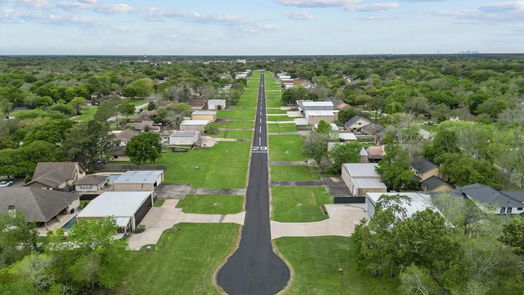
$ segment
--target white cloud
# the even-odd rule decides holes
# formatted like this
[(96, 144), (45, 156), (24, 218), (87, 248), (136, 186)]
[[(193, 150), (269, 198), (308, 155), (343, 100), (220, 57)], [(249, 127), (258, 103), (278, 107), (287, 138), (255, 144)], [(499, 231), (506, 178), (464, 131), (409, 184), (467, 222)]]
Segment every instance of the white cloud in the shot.
[(2, 0), (1, 2), (9, 2), (14, 3), (18, 5), (25, 6), (37, 9), (42, 9), (50, 7), (48, 0)]
[(524, 22), (524, 1), (511, 1), (513, 2), (490, 3), (477, 8), (473, 8), (454, 10), (439, 10), (431, 12), (434, 15), (441, 16), (454, 17), (462, 21), (500, 22)]
[(372, 12), (388, 10), (393, 9), (399, 7), (399, 3), (390, 2), (392, 3), (378, 3), (368, 4), (356, 5), (347, 9), (354, 10), (352, 9), (359, 11), (368, 12)]
[(306, 11), (295, 11), (297, 12), (292, 12), (284, 14), (290, 19), (293, 20), (311, 20), (315, 19), (314, 15)]
[(336, 7), (341, 8), (348, 11), (352, 11), (371, 12), (388, 10), (393, 9), (399, 7), (399, 4), (394, 2), (384, 3), (375, 3), (367, 4), (360, 0), (277, 0), (278, 3), (288, 6), (301, 7), (317, 8)]
[(14, 23), (27, 22), (48, 23), (52, 23), (56, 22), (57, 18), (55, 15), (51, 14), (37, 12), (27, 11), (26, 10), (22, 11), (11, 9), (0, 9), (0, 23)]

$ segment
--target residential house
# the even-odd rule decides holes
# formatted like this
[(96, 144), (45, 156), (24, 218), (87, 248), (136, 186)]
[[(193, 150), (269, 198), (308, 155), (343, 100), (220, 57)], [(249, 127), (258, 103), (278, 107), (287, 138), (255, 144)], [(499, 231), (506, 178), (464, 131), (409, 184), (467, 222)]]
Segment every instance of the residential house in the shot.
[(399, 206), (406, 210), (405, 213), (406, 213), (405, 217), (409, 218), (416, 213), (424, 210), (429, 209), (435, 212), (442, 214), (432, 203), (430, 195), (416, 192), (404, 192), (400, 193), (366, 193), (366, 212), (371, 219), (375, 214), (377, 205), (381, 203), (382, 196), (390, 196), (399, 195), (407, 197), (407, 199), (400, 199)]
[(380, 177), (376, 171), (377, 164), (369, 163), (346, 163), (342, 165), (342, 178), (344, 182), (347, 186), (353, 196), (365, 196), (366, 193), (373, 192), (387, 192), (387, 188), (384, 183), (380, 179)]
[(143, 120), (145, 121), (141, 121), (131, 122), (126, 125), (136, 130), (141, 131), (160, 132), (161, 129), (159, 125), (156, 125), (153, 121), (147, 120)]
[(184, 120), (180, 125), (180, 131), (197, 131), (203, 134), (205, 130), (205, 126), (209, 124), (209, 120)]
[(335, 123), (337, 119), (338, 115), (338, 111), (329, 110), (323, 111), (317, 111), (311, 110), (313, 111), (305, 111), (305, 119), (308, 121), (309, 125), (313, 125), (317, 124), (322, 120), (327, 122), (328, 123)]
[(524, 191), (520, 190), (512, 191), (500, 191), (488, 186), (480, 184), (472, 184), (450, 191), (450, 193), (470, 199), (483, 211), (504, 215), (510, 215), (519, 214), (524, 216)]
[(345, 122), (344, 126), (346, 130), (354, 132), (361, 132), (361, 128), (372, 123), (369, 119), (363, 117), (358, 115), (352, 117), (352, 118)]
[(211, 122), (215, 122), (217, 114), (216, 111), (193, 111), (191, 115), (191, 120), (207, 120)]
[(88, 175), (80, 179), (75, 182), (75, 190), (78, 194), (89, 193), (96, 193), (101, 191), (106, 187), (107, 181), (107, 176), (101, 175)]
[(143, 110), (139, 115), (139, 120), (144, 121), (150, 120), (151, 121), (158, 115), (158, 111), (156, 110)]
[(114, 181), (114, 191), (153, 191), (163, 182), (164, 178), (164, 171), (157, 170), (159, 171), (129, 171), (119, 176)]
[(189, 100), (188, 103), (191, 107), (192, 110), (201, 110), (205, 107), (206, 103), (206, 99), (202, 97), (197, 97)]
[(109, 156), (110, 156), (110, 161), (117, 162), (128, 162), (130, 161), (130, 157), (125, 154), (125, 150), (126, 150), (125, 146), (121, 146), (114, 148), (111, 152)]
[(354, 133), (342, 132), (344, 133), (337, 133), (338, 139), (342, 141), (356, 141), (358, 140)]
[(378, 124), (372, 123), (365, 125), (359, 129), (362, 134), (369, 135), (375, 135), (377, 134), (384, 129), (384, 127)]
[(130, 129), (126, 129), (124, 130), (117, 130), (108, 132), (109, 137), (110, 136), (114, 136), (114, 138), (120, 142), (119, 145), (125, 147), (130, 140), (135, 136), (139, 134), (141, 132), (134, 130)]
[(100, 219), (108, 217), (114, 217), (118, 228), (118, 233), (125, 234), (133, 231), (140, 223), (152, 207), (153, 201), (153, 197), (151, 192), (133, 191), (129, 191), (125, 192), (105, 192), (90, 202), (77, 216), (77, 220), (88, 219)]
[(421, 189), (424, 191), (431, 192), (441, 192), (448, 191), (454, 189), (454, 187), (453, 186), (442, 179), (439, 177), (434, 175), (425, 179), (420, 182)]
[(360, 158), (360, 162), (363, 163), (367, 163), (369, 162), (368, 159), (369, 156), (366, 150), (366, 149), (363, 148), (365, 147), (362, 147), (359, 154)]
[(383, 145), (379, 145), (381, 146), (369, 146), (366, 150), (366, 151), (368, 155), (368, 161), (372, 163), (377, 163), (381, 161), (385, 154), (385, 146)]
[(75, 212), (79, 206), (79, 197), (74, 193), (56, 191), (30, 187), (8, 187), (0, 189), (0, 213), (10, 213), (23, 212), (25, 219), (29, 222), (36, 222), (38, 226), (46, 226), (51, 222), (59, 219), (61, 215), (69, 214)]
[(329, 101), (308, 101), (300, 100), (298, 101), (297, 102), (298, 110), (304, 114), (305, 114), (306, 111), (333, 111), (334, 107), (333, 102)]
[(433, 163), (424, 158), (419, 158), (411, 164), (411, 168), (415, 173), (421, 180), (424, 180), (432, 176), (439, 176), (439, 167)]
[(26, 184), (25, 186), (36, 188), (41, 188), (55, 190), (67, 190), (72, 187), (73, 183), (85, 176), (85, 172), (78, 162), (39, 162), (37, 165), (31, 181)]
[(200, 136), (200, 132), (198, 131), (176, 131), (172, 132), (169, 138), (169, 144), (172, 145), (185, 145), (192, 146), (197, 144), (199, 140)]
[(207, 105), (208, 110), (222, 110), (226, 108), (226, 100), (220, 99), (216, 99), (212, 100), (208, 100)]

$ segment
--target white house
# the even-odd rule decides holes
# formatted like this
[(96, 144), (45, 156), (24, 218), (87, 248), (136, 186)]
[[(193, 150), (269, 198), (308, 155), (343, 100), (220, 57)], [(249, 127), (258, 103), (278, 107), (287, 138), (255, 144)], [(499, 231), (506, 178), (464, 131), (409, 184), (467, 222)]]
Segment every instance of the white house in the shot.
[(500, 191), (488, 186), (480, 184), (474, 184), (458, 188), (449, 192), (453, 194), (465, 197), (471, 200), (482, 210), (497, 214), (506, 215), (512, 215), (519, 214), (524, 216), (524, 190), (516, 190)]
[(308, 122), (310, 126), (311, 125), (317, 124), (322, 120), (327, 122), (328, 123), (333, 123), (337, 120), (338, 114), (339, 111), (329, 110), (312, 110), (310, 111), (305, 111), (305, 118)]
[(366, 193), (373, 192), (387, 192), (387, 188), (381, 180), (379, 175), (376, 171), (377, 164), (371, 163), (346, 163), (342, 165), (342, 170), (341, 175), (344, 182), (347, 186), (353, 196), (365, 196)]
[(114, 181), (114, 191), (149, 191), (153, 192), (164, 180), (164, 171), (159, 170), (147, 171), (139, 170), (141, 171), (129, 171), (119, 176)]
[(409, 199), (400, 200), (399, 204), (402, 208), (406, 210), (406, 215), (401, 217), (409, 218), (417, 212), (424, 211), (426, 208), (439, 213), (441, 212), (432, 204), (430, 195), (416, 192), (410, 192), (388, 193), (370, 193), (372, 192), (366, 194), (366, 203), (367, 213), (370, 218), (374, 216), (376, 209), (377, 205), (381, 202), (381, 197), (384, 195), (391, 196), (398, 195), (405, 196)]
[(133, 231), (146, 215), (152, 206), (153, 202), (152, 192), (134, 192), (106, 192), (91, 201), (76, 217), (78, 220), (85, 219), (99, 219), (109, 217), (115, 218), (118, 228), (118, 233), (123, 234)]
[(176, 131), (172, 132), (169, 138), (169, 144), (172, 145), (187, 145), (191, 146), (196, 144), (198, 141), (200, 137), (200, 132), (196, 131)]
[(226, 100), (217, 99), (215, 100), (208, 100), (207, 104), (208, 106), (208, 110), (222, 110), (226, 108)]
[(334, 110), (334, 107), (333, 102), (329, 101), (306, 101), (300, 100), (298, 101), (297, 102), (298, 110), (303, 113), (307, 111), (327, 111)]
[(337, 135), (340, 140), (345, 141), (357, 141), (357, 138), (354, 133), (350, 133), (346, 132), (347, 133), (338, 133)]
[(206, 120), (184, 120), (180, 125), (180, 131), (197, 131), (201, 133), (203, 133), (205, 129), (205, 126), (209, 124), (210, 121)]
[(80, 179), (75, 182), (75, 191), (82, 193), (87, 192), (97, 192), (103, 190), (107, 183), (107, 176), (101, 175), (88, 175)]

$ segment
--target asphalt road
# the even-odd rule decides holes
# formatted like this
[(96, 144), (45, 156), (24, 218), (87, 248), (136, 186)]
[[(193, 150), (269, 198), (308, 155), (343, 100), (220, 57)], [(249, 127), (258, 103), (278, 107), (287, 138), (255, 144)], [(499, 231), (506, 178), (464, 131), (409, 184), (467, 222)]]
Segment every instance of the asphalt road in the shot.
[(287, 266), (272, 250), (269, 215), (268, 157), (267, 150), (267, 136), (264, 74), (262, 74), (260, 83), (254, 136), (247, 193), (245, 222), (239, 247), (219, 272), (217, 278), (218, 283), (228, 294), (259, 295), (274, 294), (283, 289), (290, 277), (290, 272)]

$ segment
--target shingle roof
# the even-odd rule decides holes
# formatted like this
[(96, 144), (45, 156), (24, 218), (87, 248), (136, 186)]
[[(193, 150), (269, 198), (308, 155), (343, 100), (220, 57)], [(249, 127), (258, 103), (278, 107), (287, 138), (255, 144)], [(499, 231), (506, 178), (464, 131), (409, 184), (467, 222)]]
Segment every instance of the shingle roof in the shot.
[(23, 187), (14, 187), (12, 188), (4, 188), (0, 189), (0, 213), (4, 213), (8, 211), (8, 206), (14, 205), (17, 211), (23, 212), (26, 220), (30, 222), (47, 222), (63, 210), (75, 200), (79, 198), (76, 194), (37, 188)]
[(75, 182), (75, 185), (97, 185), (104, 182), (107, 178), (107, 176), (99, 175), (88, 175), (80, 179)]
[(78, 162), (39, 162), (36, 167), (35, 171), (33, 175), (32, 181), (26, 184), (27, 185), (37, 182), (45, 185), (51, 187), (55, 187), (69, 180), (73, 180), (75, 177), (75, 173)]
[(112, 132), (111, 134), (118, 140), (125, 143), (129, 142), (131, 138), (139, 134), (139, 132), (134, 130), (129, 129), (125, 129), (125, 130), (118, 132)]
[(502, 193), (509, 196), (514, 199), (520, 202), (523, 202), (524, 204), (524, 190), (514, 190), (508, 191), (509, 190), (505, 191), (501, 191), (501, 193)]
[(351, 126), (352, 125), (357, 122), (357, 121), (361, 119), (364, 120), (368, 121), (370, 123), (372, 122), (368, 119), (364, 117), (357, 115), (355, 116), (352, 117), (352, 118), (345, 122), (344, 126), (347, 127)]
[(489, 205), (501, 207), (521, 207), (524, 205), (520, 202), (507, 194), (496, 190), (489, 186), (484, 185), (480, 184), (473, 184), (471, 185), (465, 186), (452, 191), (452, 193), (457, 194), (465, 194), (467, 197)]
[(432, 190), (437, 188), (443, 185), (447, 185), (451, 187), (449, 184), (440, 178), (434, 175), (430, 177), (422, 181), (421, 180), (421, 185), (425, 187), (428, 190)]
[(424, 158), (420, 158), (411, 164), (411, 165), (415, 170), (421, 173), (425, 173), (439, 167), (436, 165)]

